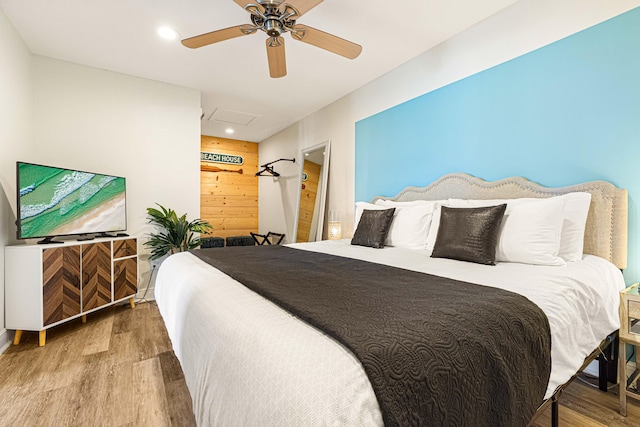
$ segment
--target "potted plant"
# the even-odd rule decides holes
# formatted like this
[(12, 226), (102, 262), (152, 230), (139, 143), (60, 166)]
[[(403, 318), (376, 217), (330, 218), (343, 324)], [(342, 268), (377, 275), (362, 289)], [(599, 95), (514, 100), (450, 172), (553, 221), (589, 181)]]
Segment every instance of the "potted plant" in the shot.
[(185, 214), (179, 217), (174, 210), (166, 208), (159, 204), (157, 204), (161, 209), (147, 208), (147, 212), (149, 216), (149, 223), (154, 224), (163, 230), (150, 235), (150, 239), (143, 244), (151, 248), (150, 260), (155, 260), (161, 258), (166, 255), (193, 249), (200, 245), (200, 237), (195, 233), (206, 233), (213, 228), (208, 222), (200, 219), (188, 221)]

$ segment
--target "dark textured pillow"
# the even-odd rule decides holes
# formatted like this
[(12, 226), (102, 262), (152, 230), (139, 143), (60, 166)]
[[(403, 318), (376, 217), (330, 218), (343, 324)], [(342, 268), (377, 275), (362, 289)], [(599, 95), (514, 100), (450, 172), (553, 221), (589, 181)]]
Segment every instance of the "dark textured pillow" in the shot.
[(431, 256), (435, 258), (447, 258), (489, 265), (495, 265), (496, 248), (499, 236), (500, 228), (506, 207), (506, 203), (495, 206), (472, 208), (456, 208), (442, 207), (439, 227), (434, 248)]
[(389, 231), (395, 210), (395, 208), (380, 210), (364, 210), (353, 237), (350, 244), (377, 248), (383, 248), (385, 240)]

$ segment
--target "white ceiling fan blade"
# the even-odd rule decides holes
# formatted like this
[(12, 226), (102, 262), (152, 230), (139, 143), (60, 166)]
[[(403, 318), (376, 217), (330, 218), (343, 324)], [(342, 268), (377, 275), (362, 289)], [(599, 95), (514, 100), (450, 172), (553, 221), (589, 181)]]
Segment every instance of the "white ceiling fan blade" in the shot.
[(357, 44), (314, 28), (304, 25), (295, 25), (294, 29), (291, 33), (294, 39), (310, 44), (350, 59), (354, 59), (358, 57), (362, 50), (361, 46)]
[(278, 78), (286, 75), (286, 62), (285, 51), (284, 38), (280, 37), (271, 37), (266, 40), (267, 53), (270, 75), (273, 78)]

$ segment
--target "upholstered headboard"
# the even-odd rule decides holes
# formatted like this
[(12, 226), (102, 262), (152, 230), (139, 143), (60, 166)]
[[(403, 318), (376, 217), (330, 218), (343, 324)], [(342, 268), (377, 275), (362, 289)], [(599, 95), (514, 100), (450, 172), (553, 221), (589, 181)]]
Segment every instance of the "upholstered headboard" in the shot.
[(469, 199), (501, 199), (531, 197), (542, 198), (555, 196), (573, 192), (587, 192), (592, 194), (591, 204), (586, 226), (584, 244), (584, 253), (596, 255), (608, 260), (622, 270), (627, 266), (627, 218), (628, 212), (627, 191), (616, 187), (612, 184), (604, 181), (592, 181), (564, 187), (553, 188), (545, 187), (521, 177), (513, 177), (491, 182), (462, 173), (445, 175), (426, 187), (408, 187), (393, 197), (375, 197), (373, 201), (381, 198), (398, 201), (427, 200), (442, 200), (450, 198)]

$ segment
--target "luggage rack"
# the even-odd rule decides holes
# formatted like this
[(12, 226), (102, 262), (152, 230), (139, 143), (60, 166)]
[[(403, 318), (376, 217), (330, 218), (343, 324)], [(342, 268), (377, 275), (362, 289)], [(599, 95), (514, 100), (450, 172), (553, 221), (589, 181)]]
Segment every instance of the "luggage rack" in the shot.
[(250, 236), (251, 235), (255, 241), (257, 245), (278, 245), (284, 240), (285, 234), (280, 233), (276, 233), (269, 231), (266, 235), (262, 235), (257, 233), (250, 232)]

